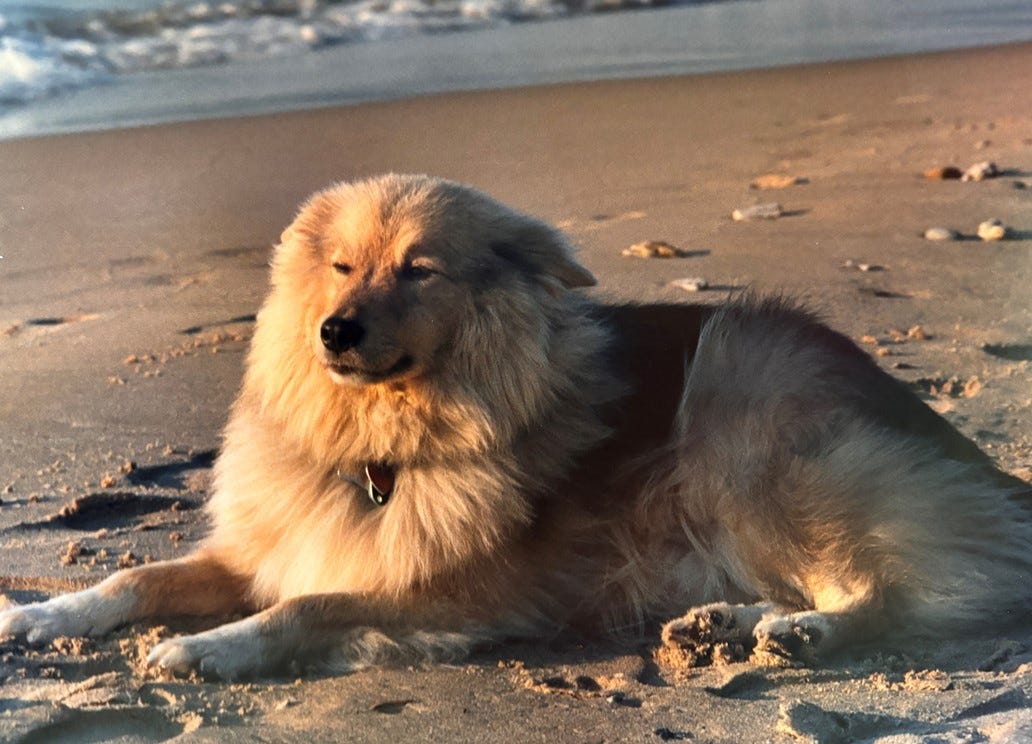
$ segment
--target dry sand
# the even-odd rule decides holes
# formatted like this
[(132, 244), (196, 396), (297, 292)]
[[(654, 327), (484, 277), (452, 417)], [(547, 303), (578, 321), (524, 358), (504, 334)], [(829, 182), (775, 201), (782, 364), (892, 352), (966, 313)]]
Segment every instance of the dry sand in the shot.
[[(462, 180), (559, 224), (574, 237), (608, 297), (716, 301), (742, 286), (801, 295), (903, 378), (1009, 470), (1029, 479), (1032, 448), (1032, 44), (894, 59), (730, 74), (461, 94), (347, 108), (0, 143), (0, 592), (23, 602), (95, 581), (121, 565), (184, 554), (205, 531), (200, 514), (219, 430), (238, 382), (253, 314), (264, 292), (267, 250), (304, 196), (331, 181), (391, 170), (427, 172)], [(887, 741), (1032, 741), (1032, 633), (1027, 626), (1004, 633), (928, 647), (853, 653), (813, 670), (765, 670), (739, 665), (683, 674), (650, 663), (650, 646), (620, 649), (573, 640), (499, 647), (458, 666), (370, 672), (334, 679), (266, 681), (240, 685), (150, 679), (138, 666), (141, 653), (168, 629), (144, 624), (104, 641), (65, 641), (31, 652), (12, 642), (0, 646), (0, 739), (7, 741), (322, 741)], [(992, 159), (1003, 174), (981, 182), (931, 181), (920, 175), (932, 166), (967, 166)], [(1012, 239), (988, 244), (974, 238), (979, 223), (993, 216), (1012, 227)], [(668, 258), (623, 257), (624, 248), (648, 241), (664, 242), (683, 254)], [(779, 202), (779, 219), (733, 222), (732, 209)], [(752, 180), (774, 173), (802, 180), (779, 189), (749, 189)], [(965, 239), (935, 243), (920, 236), (937, 225), (959, 231)], [(689, 294), (671, 281), (703, 278), (709, 288)]]

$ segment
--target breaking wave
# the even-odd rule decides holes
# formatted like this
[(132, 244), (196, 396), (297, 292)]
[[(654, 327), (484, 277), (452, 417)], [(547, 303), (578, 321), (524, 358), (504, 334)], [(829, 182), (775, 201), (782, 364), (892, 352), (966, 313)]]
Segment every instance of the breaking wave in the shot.
[(278, 0), (233, 0), (222, 2), (188, 2), (140, 3), (136, 10), (38, 10), (0, 15), (0, 105), (25, 102), (73, 88), (97, 84), (123, 73), (214, 65), (231, 61), (301, 53), (330, 45), (478, 28), (581, 14), (669, 5), (666, 0)]

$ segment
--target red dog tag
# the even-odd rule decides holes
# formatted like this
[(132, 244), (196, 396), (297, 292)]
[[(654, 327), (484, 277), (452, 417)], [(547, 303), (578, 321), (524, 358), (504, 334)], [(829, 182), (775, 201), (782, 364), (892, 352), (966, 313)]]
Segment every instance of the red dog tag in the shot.
[(368, 463), (365, 468), (365, 474), (367, 478), (367, 490), (370, 500), (378, 506), (383, 506), (391, 494), (395, 484), (395, 470), (388, 465), (380, 463)]

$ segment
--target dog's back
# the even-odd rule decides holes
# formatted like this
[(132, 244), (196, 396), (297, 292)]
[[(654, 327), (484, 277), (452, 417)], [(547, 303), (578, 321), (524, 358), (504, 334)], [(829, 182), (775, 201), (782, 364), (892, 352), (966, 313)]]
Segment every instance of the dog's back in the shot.
[[(653, 524), (680, 519), (686, 544), (723, 570), (728, 584), (764, 607), (728, 614), (740, 635), (748, 628), (798, 648), (784, 654), (804, 657), (818, 646), (830, 649), (847, 635), (854, 639), (885, 629), (924, 634), (970, 626), (987, 613), (1026, 617), (1031, 603), (1028, 582), (1032, 553), (1028, 485), (997, 471), (985, 455), (845, 337), (828, 329), (808, 314), (780, 300), (746, 301), (722, 307), (706, 318), (689, 362), (669, 441), (651, 463), (652, 475), (642, 494)], [(638, 380), (639, 398), (651, 396), (649, 375)]]

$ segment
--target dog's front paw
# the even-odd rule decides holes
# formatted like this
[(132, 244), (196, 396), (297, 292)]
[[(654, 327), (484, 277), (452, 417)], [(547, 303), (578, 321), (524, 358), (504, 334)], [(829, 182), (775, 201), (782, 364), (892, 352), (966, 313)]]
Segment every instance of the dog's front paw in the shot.
[(798, 667), (813, 664), (816, 660), (823, 641), (830, 635), (830, 628), (825, 616), (818, 612), (804, 612), (766, 618), (755, 627), (756, 644), (752, 658), (756, 663), (767, 666), (786, 667)]
[(106, 633), (125, 621), (127, 613), (127, 599), (102, 595), (95, 588), (82, 591), (57, 597), (43, 602), (13, 607), (0, 612), (0, 637), (12, 636), (25, 639), (30, 645), (44, 644), (63, 636), (96, 636)]
[(744, 660), (748, 654), (748, 644), (752, 628), (751, 617), (739, 618), (741, 608), (725, 603), (715, 603), (692, 609), (682, 617), (668, 622), (663, 628), (661, 637), (663, 645), (657, 652), (657, 660), (666, 666), (681, 667), (704, 666), (715, 663), (727, 663)]
[(275, 659), (270, 658), (265, 640), (260, 633), (258, 622), (251, 617), (240, 621), (221, 626), (195, 635), (181, 636), (163, 641), (153, 648), (147, 658), (148, 665), (162, 671), (178, 675), (185, 675), (196, 672), (206, 677), (231, 680), (256, 676), (275, 671)]
[[(692, 609), (682, 617), (668, 622), (662, 629), (662, 639), (665, 644), (687, 645), (692, 644), (710, 644), (723, 641), (740, 640), (743, 634), (737, 622), (733, 607), (725, 603), (715, 603)], [(743, 635), (748, 636), (748, 627)]]

